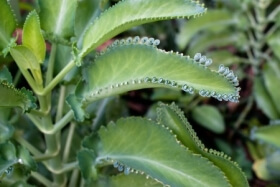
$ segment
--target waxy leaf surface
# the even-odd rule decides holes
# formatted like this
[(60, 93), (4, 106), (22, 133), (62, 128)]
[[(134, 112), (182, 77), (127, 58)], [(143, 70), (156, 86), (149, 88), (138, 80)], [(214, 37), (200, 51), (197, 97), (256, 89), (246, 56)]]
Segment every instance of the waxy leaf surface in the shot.
[(1, 17), (0, 26), (0, 52), (9, 45), (12, 34), (16, 27), (16, 22), (15, 17), (9, 3), (9, 1), (5, 0), (1, 0), (0, 3), (0, 19)]
[[(173, 132), (182, 143), (184, 145), (188, 148), (195, 153), (207, 158), (212, 162), (224, 172), (227, 179), (231, 186), (248, 187), (249, 185), (247, 180), (245, 176), (242, 172), (238, 165), (230, 160), (229, 157), (224, 154), (214, 150), (208, 150), (200, 140), (185, 117), (182, 111), (174, 104), (170, 105), (160, 104), (160, 107), (158, 109), (158, 121), (160, 124), (165, 126), (172, 130)], [(206, 112), (205, 115), (209, 115)]]
[(150, 1), (144, 0), (125, 0), (118, 2), (114, 7), (110, 8), (102, 14), (93, 22), (92, 26), (89, 27), (84, 36), (82, 44), (78, 44), (81, 49), (81, 56), (85, 55), (100, 45), (107, 40), (126, 30), (135, 26), (147, 23), (152, 22), (177, 18), (189, 17), (195, 15), (200, 14), (205, 12), (205, 8), (196, 2), (189, 0), (154, 0)]
[(41, 32), (39, 17), (36, 12), (37, 11), (33, 11), (27, 16), (23, 29), (23, 36), (22, 41), (23, 45), (29, 48), (33, 53), (36, 57), (40, 64), (44, 62), (46, 49), (45, 41)]
[(40, 16), (42, 27), (48, 34), (52, 34), (56, 37), (66, 38), (67, 39), (74, 35), (74, 25), (76, 8), (77, 4), (77, 0), (39, 0), (40, 10)]
[(229, 186), (222, 172), (210, 162), (206, 159), (200, 156), (194, 154), (178, 143), (173, 135), (163, 127), (149, 120), (141, 118), (129, 118), (120, 120), (115, 124), (111, 123), (105, 129), (104, 127), (100, 129), (99, 133), (101, 141), (101, 150), (97, 159), (97, 161), (105, 160), (108, 158), (117, 161), (125, 167), (129, 167), (141, 171), (155, 179), (157, 179), (163, 183), (172, 186), (180, 187), (191, 186)]

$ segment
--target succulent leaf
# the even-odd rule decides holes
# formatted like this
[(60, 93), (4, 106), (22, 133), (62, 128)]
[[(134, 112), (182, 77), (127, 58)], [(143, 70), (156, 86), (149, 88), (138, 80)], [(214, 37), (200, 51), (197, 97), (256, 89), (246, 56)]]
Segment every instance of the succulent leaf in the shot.
[(48, 34), (54, 35), (55, 40), (59, 40), (59, 38), (68, 39), (72, 36), (74, 35), (74, 25), (76, 8), (77, 4), (77, 0), (46, 0), (48, 1), (43, 0), (39, 0), (40, 10), (40, 16), (42, 29)]
[(151, 22), (176, 18), (183, 18), (201, 14), (207, 10), (203, 6), (194, 1), (190, 0), (155, 0), (151, 1), (141, 0), (122, 0), (117, 4), (110, 8), (100, 15), (100, 17), (96, 19), (86, 32), (83, 39), (83, 43), (78, 45), (81, 50), (81, 56), (84, 56), (107, 40), (126, 30), (135, 26)]
[(1, 19), (0, 26), (0, 52), (4, 49), (8, 47), (10, 45), (11, 37), (12, 39), (12, 34), (16, 27), (16, 21), (15, 16), (11, 8), (8, 0), (1, 0), (0, 3), (0, 15)]
[(0, 107), (11, 107), (11, 108), (15, 107), (19, 107), (23, 109), (24, 111), (28, 111), (31, 109), (32, 109), (36, 108), (36, 104), (35, 102), (36, 100), (31, 91), (27, 90), (28, 89), (23, 88), (20, 90), (16, 89), (12, 84), (8, 83), (5, 81), (1, 81), (0, 84), (0, 91), (1, 95), (0, 100)]
[(223, 117), (217, 108), (214, 107), (210, 105), (202, 105), (204, 106), (199, 106), (195, 107), (192, 111), (192, 116), (195, 121), (204, 127), (216, 133), (223, 133), (225, 130), (225, 125)]
[(260, 127), (252, 130), (251, 135), (252, 139), (256, 139), (267, 143), (275, 146), (279, 148), (280, 148), (280, 139), (279, 141), (280, 133), (280, 124), (276, 125), (272, 125)]
[[(213, 97), (222, 100), (238, 102), (239, 92), (235, 85), (238, 85), (237, 77), (227, 68), (223, 66), (226, 71), (215, 72), (206, 67), (211, 63), (211, 59), (197, 55), (192, 59), (181, 54), (160, 50), (155, 47), (160, 41), (145, 37), (141, 39), (138, 37), (133, 38), (129, 38), (126, 40), (116, 41), (104, 52), (99, 56), (97, 56), (94, 63), (84, 67), (84, 81), (79, 84), (76, 90), (77, 101), (83, 102), (83, 106), (89, 103), (109, 96), (118, 94), (133, 90), (146, 88), (161, 87), (170, 88), (184, 91), (193, 94), (196, 90), (201, 96), (208, 97)], [(79, 110), (76, 105), (71, 105), (74, 111)], [(78, 118), (76, 114), (76, 118), (83, 119), (82, 115)], [(204, 58), (201, 62), (200, 58)]]
[(148, 176), (143, 175), (139, 174), (132, 173), (128, 175), (122, 174), (115, 176), (111, 177), (110, 179), (110, 183), (111, 187), (119, 187), (128, 186), (132, 186), (153, 187), (163, 187), (163, 185), (161, 183), (154, 180)]
[(96, 162), (107, 162), (112, 160), (114, 163), (114, 167), (117, 167), (119, 171), (124, 171), (127, 167), (132, 168), (162, 182), (164, 184), (177, 187), (194, 186), (229, 186), (223, 173), (208, 160), (191, 152), (179, 144), (174, 136), (167, 130), (154, 122), (141, 118), (134, 117), (130, 118), (118, 120), (116, 124), (110, 123), (106, 128), (104, 127), (99, 130), (99, 134), (101, 141), (101, 150), (98, 155)]
[(36, 57), (39, 62), (39, 63), (43, 63), (43, 62), (45, 58), (45, 54), (46, 48), (45, 41), (41, 32), (40, 25), (39, 17), (35, 10), (34, 10), (28, 15), (24, 24), (23, 31), (23, 36), (22, 40), (23, 45), (30, 49)]
[(30, 73), (28, 71), (29, 69), (35, 81), (38, 85), (42, 85), (43, 84), (43, 80), (42, 75), (40, 64), (37, 58), (33, 52), (28, 48), (22, 45), (21, 46), (17, 46), (12, 48), (11, 51), (10, 50), (12, 56), (17, 64), (19, 68), (23, 74), (24, 76), (26, 73)]
[(242, 172), (238, 165), (230, 160), (228, 156), (221, 152), (216, 151), (211, 149), (208, 150), (200, 140), (185, 117), (182, 111), (174, 104), (168, 105), (164, 104), (160, 104), (160, 106), (158, 109), (158, 122), (163, 125), (167, 127), (175, 134), (179, 141), (188, 148), (195, 153), (207, 158), (223, 171), (225, 174), (227, 179), (232, 186), (248, 187), (249, 185), (247, 180), (245, 176)]

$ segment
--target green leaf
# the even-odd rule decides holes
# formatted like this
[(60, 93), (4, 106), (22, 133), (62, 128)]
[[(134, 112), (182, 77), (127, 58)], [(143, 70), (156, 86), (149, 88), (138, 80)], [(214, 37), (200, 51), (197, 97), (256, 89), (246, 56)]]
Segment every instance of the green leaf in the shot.
[(6, 143), (0, 144), (0, 180), (2, 176), (3, 177), (4, 174), (10, 174), (12, 172), (13, 168), (13, 163), (14, 165), (17, 161), (16, 154), (16, 150), (13, 144), (9, 142)]
[(76, 8), (77, 4), (77, 0), (39, 0), (40, 10), (40, 16), (42, 29), (48, 34), (54, 35), (54, 37), (68, 39), (72, 36), (74, 35), (74, 25)]
[(251, 133), (252, 133), (251, 136), (253, 139), (261, 140), (262, 141), (275, 146), (280, 147), (280, 138), (279, 140), (280, 134), (280, 125), (270, 125), (268, 126), (260, 127), (256, 129), (253, 129)]
[(24, 24), (23, 31), (22, 42), (24, 46), (30, 49), (37, 58), (37, 59), (39, 63), (43, 63), (43, 62), (45, 58), (46, 46), (45, 41), (41, 32), (40, 25), (39, 17), (35, 10), (34, 10), (28, 15)]
[(11, 37), (12, 39), (12, 34), (16, 27), (16, 22), (15, 17), (11, 8), (8, 0), (1, 0), (0, 3), (0, 15), (1, 19), (0, 26), (0, 52), (4, 49), (8, 47), (10, 43)]
[(126, 30), (135, 26), (147, 23), (152, 22), (177, 18), (183, 18), (204, 13), (206, 9), (202, 6), (196, 2), (189, 0), (155, 0), (151, 1), (141, 0), (136, 1), (134, 0), (123, 0), (118, 3), (114, 6), (106, 11), (97, 18), (89, 28), (85, 34), (83, 39), (83, 43), (78, 45), (80, 49), (81, 47), (81, 52), (80, 56), (84, 56), (107, 40)]
[(75, 34), (80, 40), (84, 34), (84, 33), (101, 12), (100, 6), (99, 6), (102, 0), (93, 0), (95, 1), (89, 0), (81, 0), (77, 2), (79, 3), (78, 4), (75, 19)]
[(11, 49), (11, 54), (15, 60), (19, 68), (23, 74), (28, 73), (29, 73), (28, 71), (29, 69), (32, 75), (32, 76), (38, 85), (42, 85), (43, 83), (42, 75), (41, 71), (40, 64), (35, 55), (31, 50), (24, 46), (16, 46)]
[[(76, 93), (77, 98), (74, 103), (68, 102), (74, 111), (82, 111), (83, 105), (110, 96), (133, 90), (141, 89), (145, 88), (162, 87), (182, 90), (192, 94), (196, 90), (203, 96), (213, 97), (221, 100), (223, 99), (228, 101), (237, 102), (239, 97), (238, 89), (233, 85), (237, 83), (237, 78), (232, 72), (228, 70), (222, 76), (218, 72), (210, 70), (191, 58), (182, 55), (160, 50), (151, 45), (147, 45), (144, 41), (149, 42), (154, 40), (142, 38), (142, 40), (131, 44), (126, 44), (126, 42), (132, 42), (130, 37), (128, 40), (117, 41), (100, 56), (96, 57), (95, 61), (84, 68), (84, 78), (85, 82), (81, 82), (78, 86)], [(78, 102), (83, 102), (81, 106), (74, 104)], [(84, 119), (76, 114), (76, 119)], [(116, 43), (125, 43), (118, 46)], [(133, 40), (140, 40), (137, 37)]]
[(265, 180), (278, 180), (279, 182), (280, 172), (280, 161), (279, 156), (280, 158), (280, 152), (278, 151), (277, 151), (272, 154), (260, 160), (258, 160), (254, 163), (253, 168), (253, 169), (258, 177), (259, 178)]
[(233, 54), (228, 50), (224, 50), (218, 49), (220, 50), (207, 52), (207, 57), (211, 58), (213, 61), (213, 65), (210, 67), (211, 69), (218, 68), (219, 64), (218, 63), (222, 62), (225, 66), (229, 66), (233, 64), (238, 64), (243, 61), (237, 56)]
[[(10, 139), (14, 132), (14, 127), (7, 122), (3, 121), (2, 120), (1, 118), (0, 121), (0, 144), (3, 143), (9, 139)], [(3, 110), (3, 108), (0, 108), (0, 112), (4, 111)]]
[(259, 109), (260, 109), (271, 119), (278, 119), (280, 116), (280, 114), (278, 114), (275, 104), (272, 100), (272, 99), (265, 87), (265, 86), (261, 78), (256, 77), (254, 80), (254, 92), (253, 92)]
[(121, 175), (114, 176), (110, 178), (110, 183), (111, 187), (125, 187), (123, 186), (132, 187), (140, 187), (138, 186), (145, 187), (163, 187), (163, 185), (147, 176), (138, 174), (130, 173), (132, 174), (127, 175), (119, 174)]
[(273, 102), (275, 105), (278, 112), (279, 114), (280, 112), (280, 104), (279, 100), (280, 90), (280, 69), (279, 64), (273, 61), (271, 62), (266, 64), (263, 70), (263, 73), (265, 85)]
[(110, 159), (117, 162), (113, 163), (120, 170), (124, 169), (126, 171), (132, 168), (141, 171), (155, 179), (156, 179), (167, 185), (179, 187), (192, 186), (229, 186), (222, 172), (210, 162), (204, 158), (194, 154), (184, 147), (177, 143), (177, 141), (172, 134), (163, 127), (147, 119), (134, 117), (135, 118), (120, 119), (116, 124), (112, 123), (107, 126), (107, 128), (104, 127), (99, 130), (102, 148), (98, 155), (97, 163)]
[[(280, 60), (280, 32), (277, 32), (271, 36), (268, 41), (268, 43), (273, 52), (276, 57), (278, 57), (278, 60)], [(278, 19), (279, 21), (279, 18)]]
[(204, 106), (199, 106), (195, 107), (192, 111), (192, 116), (195, 121), (204, 127), (216, 133), (223, 133), (225, 130), (225, 125), (223, 117), (219, 111), (219, 110), (212, 106), (208, 105), (202, 105)]
[(95, 167), (96, 163), (95, 165), (96, 153), (95, 155), (94, 151), (88, 149), (84, 149), (80, 151), (79, 150), (77, 157), (83, 178), (88, 181), (93, 181), (97, 179), (97, 172)]
[(18, 146), (17, 149), (17, 155), (18, 161), (19, 163), (24, 165), (27, 168), (25, 169), (36, 171), (37, 169), (37, 165), (36, 163), (31, 156), (28, 150), (25, 148), (21, 146)]
[(197, 51), (203, 52), (207, 52), (211, 47), (220, 47), (231, 46), (235, 46), (243, 50), (243, 47), (246, 46), (246, 42), (247, 40), (244, 34), (240, 32), (238, 33), (233, 33), (230, 31), (231, 32), (226, 32), (215, 34), (211, 34), (213, 33), (206, 32), (200, 35), (196, 38), (190, 43), (188, 52), (190, 55), (194, 55)]
[(28, 89), (23, 88), (20, 90), (16, 89), (13, 85), (8, 83), (4, 81), (0, 82), (0, 95), (1, 93), (0, 102), (0, 107), (8, 107), (12, 108), (15, 107), (19, 107), (23, 109), (24, 111), (28, 111), (31, 109), (37, 108), (36, 107), (36, 100), (31, 91), (27, 90)]
[(13, 82), (12, 78), (13, 79), (11, 74), (9, 70), (5, 65), (0, 71), (0, 81), (7, 81), (8, 83), (12, 83)]
[(218, 32), (224, 30), (227, 26), (236, 24), (240, 21), (236, 18), (238, 17), (233, 17), (233, 16), (229, 11), (223, 10), (209, 10), (206, 15), (203, 16), (199, 18), (187, 21), (186, 23), (181, 26), (180, 31), (176, 38), (176, 41), (178, 45), (181, 50), (184, 49), (194, 35), (198, 33), (199, 31), (207, 29), (208, 33), (210, 28), (212, 30), (210, 31)]
[(242, 172), (238, 165), (234, 162), (230, 161), (229, 157), (223, 153), (210, 149), (208, 150), (199, 139), (189, 123), (188, 122), (183, 113), (175, 104), (170, 105), (160, 104), (160, 106), (158, 109), (158, 122), (163, 125), (169, 128), (175, 134), (179, 141), (181, 141), (187, 148), (195, 153), (207, 158), (223, 171), (225, 174), (227, 179), (232, 186), (247, 187), (249, 186), (248, 182), (245, 176)]

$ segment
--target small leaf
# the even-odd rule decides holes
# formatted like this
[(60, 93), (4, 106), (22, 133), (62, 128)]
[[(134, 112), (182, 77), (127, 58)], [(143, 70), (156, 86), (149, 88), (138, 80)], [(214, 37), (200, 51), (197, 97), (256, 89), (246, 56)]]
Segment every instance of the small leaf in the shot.
[(199, 106), (195, 107), (192, 111), (192, 116), (195, 121), (204, 127), (216, 133), (223, 133), (225, 130), (225, 125), (223, 117), (219, 111), (214, 107), (209, 105), (205, 105), (203, 106)]
[(256, 129), (253, 129), (251, 133), (252, 138), (255, 139), (260, 140), (269, 144), (276, 146), (280, 148), (280, 138), (279, 140), (280, 134), (280, 125), (270, 125), (268, 126), (260, 127)]
[(274, 103), (278, 112), (279, 114), (280, 112), (280, 103), (279, 101), (280, 89), (277, 88), (280, 88), (280, 68), (277, 62), (272, 61), (272, 62), (266, 64), (263, 70), (263, 73), (265, 85), (273, 102)]
[(0, 81), (7, 81), (8, 83), (12, 83), (13, 82), (12, 78), (13, 79), (11, 74), (9, 70), (5, 65), (0, 71)]
[(11, 54), (15, 60), (22, 73), (29, 73), (28, 70), (30, 70), (32, 75), (32, 76), (38, 85), (42, 85), (43, 83), (42, 75), (40, 66), (39, 62), (34, 54), (31, 50), (24, 46), (17, 46), (11, 49)]
[(70, 37), (74, 35), (74, 25), (76, 8), (77, 4), (77, 0), (39, 0), (40, 12), (41, 25), (43, 30), (48, 34), (52, 34), (56, 39), (56, 37), (60, 37), (65, 39), (69, 39)]
[(266, 88), (261, 78), (257, 77), (254, 80), (254, 92), (253, 92), (259, 109), (260, 109), (271, 119), (278, 119), (280, 116), (280, 115), (277, 110), (274, 102), (273, 102), (271, 97), (266, 89)]
[(23, 109), (24, 111), (28, 111), (31, 109), (37, 108), (36, 107), (36, 100), (31, 91), (27, 90), (24, 88), (23, 88), (20, 90), (16, 89), (13, 85), (8, 83), (4, 81), (0, 82), (0, 91), (1, 95), (0, 100), (0, 107), (9, 107), (11, 108), (15, 107), (19, 107)]
[(209, 67), (212, 69), (215, 68), (217, 69), (219, 65), (218, 63), (222, 62), (225, 66), (229, 66), (233, 64), (238, 64), (243, 61), (237, 56), (233, 54), (229, 51), (228, 50), (224, 50), (218, 49), (220, 50), (207, 52), (207, 55), (205, 55), (213, 60), (213, 65)]
[(39, 17), (37, 14), (35, 10), (34, 10), (28, 15), (24, 24), (23, 30), (23, 34), (22, 39), (23, 45), (30, 49), (37, 58), (38, 62), (42, 64), (45, 58), (46, 46), (45, 41), (41, 32), (40, 25)]
[(16, 154), (16, 150), (13, 144), (9, 142), (1, 144), (0, 145), (0, 180), (2, 176), (3, 177), (4, 174), (8, 174), (7, 175), (11, 173), (13, 169), (13, 163), (14, 165), (17, 161)]
[(192, 37), (200, 31), (206, 29), (208, 30), (211, 29), (217, 32), (217, 31), (224, 30), (227, 26), (237, 24), (239, 20), (232, 16), (232, 15), (229, 11), (223, 10), (209, 10), (206, 15), (199, 18), (187, 21), (186, 23), (182, 25), (180, 29), (180, 33), (177, 36), (176, 41), (180, 49), (184, 49), (189, 42)]
[(196, 19), (193, 19), (188, 21), (180, 26), (180, 31), (176, 38), (176, 42), (181, 50), (185, 48), (189, 43), (193, 37), (202, 31), (204, 31), (208, 33), (211, 33), (211, 35), (223, 32), (223, 31), (228, 29), (228, 28), (237, 27), (243, 28), (247, 26), (246, 19), (242, 17), (244, 16), (242, 15), (236, 14), (232, 14), (230, 11), (226, 10), (221, 10), (218, 9), (214, 10), (209, 10), (206, 15), (203, 16)]
[(280, 152), (278, 151), (277, 151), (272, 154), (260, 160), (258, 160), (254, 163), (253, 168), (253, 169), (258, 177), (259, 178), (265, 180), (278, 180), (279, 182), (280, 174), (280, 161), (279, 156), (280, 158)]
[(207, 32), (204, 33), (200, 35), (194, 40), (190, 43), (188, 52), (190, 55), (194, 55), (197, 51), (204, 52), (208, 51), (211, 47), (218, 47), (216, 48), (227, 46), (235, 46), (242, 50), (244, 46), (246, 46), (247, 39), (245, 35), (241, 32), (237, 33), (233, 33), (230, 31), (226, 31), (228, 32), (225, 32), (214, 34)]
[(27, 170), (31, 170), (35, 171), (37, 169), (37, 165), (36, 163), (31, 156), (28, 150), (25, 148), (21, 146), (18, 146), (17, 149), (17, 156), (19, 164), (23, 164)]
[(97, 172), (95, 167), (96, 163), (95, 165), (96, 153), (95, 155), (94, 151), (88, 149), (84, 149), (80, 151), (79, 150), (77, 157), (83, 178), (88, 181), (92, 181), (97, 179)]
[[(10, 139), (14, 132), (14, 127), (12, 125), (8, 124), (9, 123), (1, 120), (3, 119), (0, 119), (0, 144), (1, 144), (8, 140), (9, 139)], [(3, 108), (0, 108), (0, 112), (2, 112)]]
[(141, 171), (155, 179), (156, 179), (167, 185), (179, 187), (194, 186), (229, 186), (220, 170), (206, 159), (194, 154), (180, 145), (169, 131), (153, 122), (143, 118), (135, 118), (120, 119), (116, 124), (111, 123), (105, 129), (104, 127), (99, 130), (102, 148), (97, 158), (97, 162), (101, 162), (107, 160), (107, 158), (117, 162), (115, 164), (121, 171), (121, 167), (129, 167)]
[(158, 122), (162, 125), (164, 125), (169, 128), (186, 147), (191, 151), (202, 156), (207, 158), (223, 171), (225, 174), (227, 179), (232, 186), (245, 187), (249, 186), (248, 182), (245, 176), (242, 172), (238, 165), (230, 160), (228, 156), (221, 152), (216, 151), (211, 149), (209, 150), (205, 147), (198, 137), (185, 117), (182, 111), (174, 104), (169, 105), (161, 104), (158, 110)]
[(141, 0), (136, 1), (134, 0), (123, 0), (118, 3), (114, 6), (106, 11), (97, 18), (85, 33), (82, 44), (78, 44), (79, 48), (81, 48), (81, 52), (80, 56), (84, 56), (107, 40), (126, 30), (135, 26), (147, 23), (152, 22), (177, 18), (183, 18), (204, 13), (206, 9), (196, 2), (189, 0), (174, 0), (170, 1), (166, 0), (155, 0), (151, 1)]
[[(278, 31), (279, 32), (275, 32), (275, 34), (274, 34), (269, 38), (268, 43), (273, 52), (276, 57), (278, 57), (278, 60), (280, 60), (280, 32)], [(280, 23), (279, 19), (280, 17), (280, 16), (278, 16), (279, 18), (277, 19), (279, 23)]]
[(1, 51), (9, 46), (10, 41), (12, 37), (12, 34), (16, 27), (16, 22), (15, 17), (11, 8), (8, 0), (1, 0), (0, 3), (0, 15), (1, 19), (0, 26), (0, 53), (1, 55)]
[(138, 174), (137, 174), (132, 173), (128, 175), (120, 174), (116, 176), (111, 177), (110, 179), (110, 183), (111, 187), (125, 187), (123, 186), (130, 187), (163, 187), (163, 185), (161, 183), (154, 180), (150, 177)]

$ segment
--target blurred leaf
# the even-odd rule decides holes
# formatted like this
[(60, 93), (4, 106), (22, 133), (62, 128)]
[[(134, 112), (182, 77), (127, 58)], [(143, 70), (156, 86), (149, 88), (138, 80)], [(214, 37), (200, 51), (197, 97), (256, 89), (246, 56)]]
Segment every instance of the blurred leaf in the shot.
[[(0, 119), (0, 144), (1, 144), (8, 140), (9, 139), (10, 139), (14, 132), (14, 127), (6, 122), (2, 121), (2, 119)], [(0, 108), (0, 112), (2, 112), (3, 108)]]
[(152, 100), (162, 100), (160, 101), (165, 100), (171, 100), (173, 101), (178, 99), (182, 96), (181, 91), (177, 90), (168, 89), (164, 88), (158, 88), (153, 90), (153, 93), (151, 97)]
[(100, 4), (102, 0), (81, 0), (77, 2), (79, 3), (78, 4), (75, 19), (75, 33), (76, 37), (81, 38), (92, 22), (94, 22), (94, 21), (101, 12), (102, 11), (100, 5)]
[(174, 104), (169, 105), (161, 104), (158, 109), (158, 122), (162, 125), (167, 127), (177, 136), (178, 140), (190, 150), (196, 154), (202, 155), (204, 157), (209, 159), (214, 164), (224, 172), (226, 178), (231, 185), (241, 187), (241, 186), (248, 187), (249, 185), (247, 180), (245, 176), (237, 164), (237, 163), (231, 161), (228, 156), (221, 152), (214, 150), (205, 148), (204, 144), (200, 140), (185, 117), (182, 111)]
[(8, 83), (12, 83), (13, 82), (13, 78), (12, 75), (9, 70), (5, 65), (0, 71), (0, 81), (7, 81)]
[(255, 76), (254, 83), (254, 92), (255, 99), (259, 108), (260, 109), (271, 119), (277, 119), (280, 117), (279, 113), (278, 113), (274, 102), (273, 102), (271, 97), (265, 87), (265, 86), (260, 78), (256, 77)]
[(253, 139), (255, 139), (260, 140), (272, 145), (276, 146), (280, 148), (280, 125), (269, 125), (267, 126), (260, 127), (256, 129), (253, 129), (251, 133), (251, 135)]
[(1, 19), (0, 26), (0, 53), (1, 55), (1, 51), (9, 46), (11, 38), (12, 38), (12, 34), (16, 27), (16, 21), (13, 12), (11, 8), (8, 0), (1, 0), (0, 3), (0, 15)]
[[(180, 145), (169, 131), (154, 122), (141, 118), (130, 118), (118, 120), (116, 124), (112, 123), (107, 126), (107, 128), (101, 128), (99, 132), (101, 140), (102, 147), (101, 151), (98, 155), (97, 161), (101, 161), (107, 158), (117, 161), (113, 164), (121, 171), (124, 169), (126, 171), (128, 167), (131, 168), (142, 171), (153, 178), (157, 179), (165, 184), (178, 187), (193, 186), (229, 186), (220, 170), (212, 165), (208, 160), (192, 153)], [(202, 175), (202, 173), (207, 173), (207, 175)]]
[(194, 55), (198, 52), (206, 52), (212, 47), (218, 47), (235, 46), (243, 50), (244, 46), (246, 46), (246, 42), (247, 40), (244, 34), (240, 32), (236, 33), (232, 33), (228, 31), (223, 33), (215, 34), (207, 32), (197, 36), (190, 44), (189, 47), (188, 52), (190, 55)]
[(204, 106), (199, 106), (195, 107), (192, 111), (192, 116), (195, 121), (199, 124), (215, 133), (223, 133), (225, 130), (225, 125), (223, 117), (217, 108), (214, 107), (209, 105), (202, 105)]
[(280, 156), (280, 152), (278, 151), (271, 155), (261, 160), (258, 160), (254, 163), (253, 168), (253, 169), (258, 177), (259, 178), (265, 180), (278, 180), (279, 182), (280, 176)]
[(238, 56), (233, 54), (227, 50), (220, 50), (220, 49), (216, 51), (207, 52), (206, 56), (209, 58), (211, 58), (213, 61), (213, 65), (209, 67), (212, 69), (218, 69), (218, 68), (221, 62), (222, 63), (226, 66), (229, 66), (233, 64), (238, 64), (242, 61)]
[(24, 111), (28, 111), (31, 109), (37, 108), (36, 107), (36, 98), (34, 97), (32, 92), (24, 88), (23, 88), (20, 90), (16, 89), (13, 85), (8, 83), (4, 81), (0, 82), (0, 91), (1, 95), (0, 100), (0, 107), (8, 107), (12, 108), (15, 107), (19, 107), (23, 109)]
[(225, 10), (208, 10), (206, 14), (201, 17), (195, 19), (189, 20), (184, 24), (181, 26), (180, 31), (176, 38), (176, 41), (180, 49), (183, 50), (189, 43), (192, 37), (202, 30), (206, 30), (209, 32), (220, 32), (230, 25), (238, 24), (239, 20), (230, 13), (229, 11)]
[(18, 161), (19, 163), (24, 165), (26, 168), (26, 169), (35, 171), (37, 169), (37, 165), (31, 156), (28, 150), (25, 148), (21, 146), (18, 146), (17, 149), (17, 153)]
[(97, 179), (97, 172), (95, 167), (96, 163), (95, 164), (96, 155), (94, 152), (94, 151), (88, 149), (84, 149), (80, 151), (79, 151), (77, 155), (77, 157), (83, 178), (88, 181), (92, 181)]
[(277, 63), (273, 62), (268, 62), (264, 67), (263, 72), (265, 85), (273, 102), (275, 105), (279, 115), (280, 112), (280, 104), (279, 100), (280, 90), (280, 69)]
[(43, 63), (44, 59), (45, 59), (46, 47), (45, 41), (41, 32), (40, 25), (39, 17), (35, 10), (34, 10), (28, 15), (24, 24), (23, 31), (22, 42), (24, 46), (31, 50), (36, 57), (39, 63)]
[[(278, 60), (280, 60), (280, 32), (275, 32), (275, 34), (274, 34), (269, 38), (268, 43), (274, 54), (274, 55), (278, 57)], [(278, 21), (280, 17), (280, 16), (279, 16)]]
[(74, 35), (74, 28), (75, 16), (77, 4), (77, 0), (39, 0), (40, 10), (40, 16), (42, 29), (46, 31), (48, 35), (53, 33), (54, 37), (59, 37), (67, 39)]
[(122, 1), (110, 8), (105, 12), (97, 19), (93, 23), (88, 29), (85, 34), (83, 40), (83, 45), (78, 47), (81, 48), (81, 52), (80, 56), (84, 56), (97, 47), (109, 39), (126, 30), (135, 26), (140, 25), (146, 23), (177, 18), (180, 17), (187, 17), (199, 14), (205, 12), (205, 8), (196, 2), (189, 0), (171, 0), (173, 1), (157, 0), (150, 1), (142, 0), (137, 1), (131, 0), (125, 0), (127, 1)]
[(2, 176), (3, 177), (4, 174), (8, 174), (7, 175), (11, 173), (13, 169), (13, 165), (17, 162), (16, 154), (16, 150), (13, 144), (9, 142), (6, 143), (0, 144), (0, 180)]
[(40, 65), (38, 60), (37, 59), (37, 58), (31, 50), (24, 46), (15, 46), (17, 47), (13, 47), (10, 52), (17, 64), (22, 73), (29, 73), (28, 70), (30, 70), (32, 75), (32, 76), (38, 85), (42, 85), (43, 83), (42, 75)]
[(143, 175), (131, 173), (132, 174), (127, 175), (119, 174), (121, 175), (114, 176), (110, 178), (111, 183), (111, 187), (141, 187), (162, 187), (163, 185), (163, 184)]

